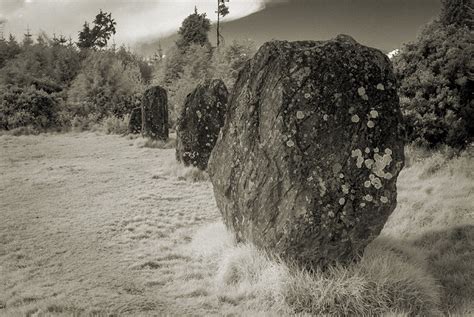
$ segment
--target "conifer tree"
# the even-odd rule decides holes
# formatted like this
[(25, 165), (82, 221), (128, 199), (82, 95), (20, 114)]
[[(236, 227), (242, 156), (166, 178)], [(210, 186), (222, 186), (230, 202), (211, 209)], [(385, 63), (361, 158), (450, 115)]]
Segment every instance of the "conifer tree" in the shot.
[(114, 19), (112, 18), (111, 13), (104, 12), (100, 10), (99, 14), (97, 14), (93, 22), (94, 26), (91, 28), (88, 22), (84, 23), (82, 31), (79, 32), (79, 37), (77, 45), (78, 47), (87, 49), (94, 48), (103, 48), (107, 46), (108, 41), (112, 35), (116, 33), (116, 28), (115, 30), (116, 23)]
[(223, 41), (223, 37), (220, 32), (220, 18), (223, 17), (224, 17), (229, 14), (229, 8), (230, 7), (226, 6), (225, 2), (229, 2), (229, 0), (218, 0), (217, 5), (217, 12), (216, 10), (217, 16), (217, 25), (216, 29), (217, 33), (216, 37), (217, 39), (217, 46), (218, 48), (222, 39)]
[(188, 16), (183, 22), (178, 32), (179, 38), (176, 44), (178, 48), (183, 53), (190, 45), (195, 44), (202, 45), (200, 46), (210, 45), (208, 34), (210, 30), (211, 26), (210, 20), (207, 18), (205, 13), (199, 14), (196, 7), (194, 13)]

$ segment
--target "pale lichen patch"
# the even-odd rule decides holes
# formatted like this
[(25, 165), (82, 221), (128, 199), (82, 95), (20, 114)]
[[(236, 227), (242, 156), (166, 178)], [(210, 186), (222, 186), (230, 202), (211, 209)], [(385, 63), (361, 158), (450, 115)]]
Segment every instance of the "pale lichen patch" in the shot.
[(364, 159), (362, 155), (362, 151), (359, 149), (357, 149), (352, 151), (351, 155), (353, 158), (355, 157), (357, 161), (356, 162), (356, 166), (359, 168), (361, 168), (364, 161)]
[(376, 89), (383, 91), (385, 90), (385, 88), (383, 84), (379, 83), (376, 87)]
[(300, 120), (304, 118), (305, 116), (303, 111), (297, 111), (296, 115), (297, 119), (301, 119)]
[(369, 120), (367, 123), (367, 126), (370, 128), (374, 128), (375, 127), (375, 123), (373, 121)]
[(384, 196), (381, 196), (380, 199), (381, 202), (384, 203), (388, 203), (388, 198)]
[(340, 187), (342, 187), (342, 191), (344, 194), (348, 194), (349, 192), (349, 186), (348, 184), (344, 184)]
[(345, 203), (345, 198), (340, 198), (339, 200), (339, 204), (342, 205), (346, 204)]
[(366, 195), (365, 195), (363, 199), (369, 202), (371, 202), (373, 199), (372, 195), (368, 194)]
[(379, 115), (377, 111), (375, 110), (371, 110), (370, 113), (369, 112), (371, 118), (377, 118)]
[(354, 115), (351, 117), (351, 121), (354, 123), (358, 123), (360, 120), (359, 116), (358, 115)]
[(374, 162), (372, 159), (366, 159), (364, 162), (366, 167), (369, 169), (373, 166)]

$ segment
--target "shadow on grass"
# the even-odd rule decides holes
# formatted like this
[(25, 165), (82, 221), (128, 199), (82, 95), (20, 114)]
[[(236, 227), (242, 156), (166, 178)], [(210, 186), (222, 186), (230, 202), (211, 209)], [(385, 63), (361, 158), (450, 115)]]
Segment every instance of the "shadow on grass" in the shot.
[(422, 250), (426, 253), (428, 264), (428, 271), (442, 285), (441, 294), (442, 306), (441, 308), (444, 313), (449, 313), (474, 314), (474, 225), (466, 225), (462, 226), (457, 226), (446, 230), (434, 231), (424, 234), (417, 238), (411, 241), (412, 245)]

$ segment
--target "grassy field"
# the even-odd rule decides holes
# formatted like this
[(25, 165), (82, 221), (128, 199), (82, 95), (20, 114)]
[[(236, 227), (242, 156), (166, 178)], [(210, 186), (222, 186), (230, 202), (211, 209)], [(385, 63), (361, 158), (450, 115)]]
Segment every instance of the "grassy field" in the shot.
[(221, 223), (210, 185), (204, 173), (177, 165), (170, 144), (153, 143), (146, 140), (90, 133), (72, 133), (55, 135), (21, 136), (0, 136), (0, 316), (133, 315), (265, 315), (310, 314), (444, 315), (474, 315), (474, 213), (474, 160), (472, 151), (455, 158), (448, 152), (429, 153), (408, 147), (409, 160), (399, 179), (399, 204), (379, 238), (368, 247), (360, 263), (350, 268), (337, 267), (327, 272), (305, 272), (288, 266), (248, 245), (236, 245)]

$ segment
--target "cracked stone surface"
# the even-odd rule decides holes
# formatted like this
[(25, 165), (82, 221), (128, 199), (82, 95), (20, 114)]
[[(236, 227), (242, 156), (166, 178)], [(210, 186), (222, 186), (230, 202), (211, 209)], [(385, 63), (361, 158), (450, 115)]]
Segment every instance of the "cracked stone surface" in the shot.
[(206, 170), (211, 152), (215, 145), (221, 128), (224, 124), (225, 114), (227, 107), (228, 92), (226, 87), (222, 80), (208, 80), (203, 83), (198, 85), (192, 93), (187, 96), (184, 107), (178, 120), (177, 129), (177, 136), (176, 157), (178, 161), (182, 162), (187, 166), (192, 165), (202, 170)]
[(144, 137), (148, 137), (152, 139), (159, 139), (165, 141), (169, 138), (168, 117), (168, 108), (167, 93), (165, 89), (159, 86), (155, 86), (146, 90), (143, 95), (141, 108), (142, 118), (142, 133)]
[(396, 179), (404, 164), (403, 143), (401, 135), (401, 114), (396, 89), (397, 85), (389, 59), (379, 50), (362, 46), (348, 36), (341, 35), (331, 41), (303, 41), (297, 42), (275, 41), (264, 44), (253, 59), (249, 61), (241, 72), (230, 98), (226, 121), (210, 159), (208, 169), (214, 188), (215, 197), (225, 223), (240, 241), (250, 241), (258, 246), (304, 266), (324, 268), (336, 262), (346, 264), (355, 261), (365, 248), (380, 232), (396, 204)]

